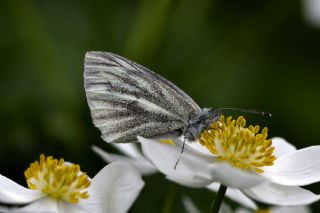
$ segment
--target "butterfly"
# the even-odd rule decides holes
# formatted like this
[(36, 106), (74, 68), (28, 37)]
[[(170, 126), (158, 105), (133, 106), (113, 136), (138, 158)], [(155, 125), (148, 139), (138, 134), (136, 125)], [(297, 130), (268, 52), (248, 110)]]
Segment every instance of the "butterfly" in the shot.
[[(178, 137), (183, 135), (188, 141), (193, 141), (198, 139), (201, 132), (209, 127), (211, 123), (218, 119), (222, 110), (229, 109), (234, 110), (234, 108), (222, 108), (218, 109), (208, 108), (200, 108), (194, 100), (176, 85), (158, 74), (130, 60), (115, 54), (107, 52), (96, 51), (86, 52), (84, 66), (84, 84), (87, 99), (94, 125), (100, 129), (104, 140), (111, 143), (124, 143), (136, 141), (138, 135), (149, 138), (172, 137)], [(251, 110), (245, 110), (254, 113), (264, 114)]]

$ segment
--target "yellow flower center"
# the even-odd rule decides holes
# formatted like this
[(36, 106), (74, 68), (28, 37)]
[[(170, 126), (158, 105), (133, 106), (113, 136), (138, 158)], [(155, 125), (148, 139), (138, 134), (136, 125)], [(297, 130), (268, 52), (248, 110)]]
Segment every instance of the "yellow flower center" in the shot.
[(219, 120), (211, 124), (210, 128), (201, 133), (200, 139), (200, 143), (216, 156), (218, 161), (227, 161), (233, 166), (246, 170), (256, 171), (261, 174), (264, 170), (260, 167), (267, 166), (271, 166), (276, 158), (273, 154), (274, 148), (271, 139), (267, 139), (269, 129), (265, 128), (259, 133), (259, 125), (246, 127), (246, 120), (241, 116), (236, 120), (232, 120), (231, 116), (225, 120), (223, 114), (219, 119)]
[(39, 190), (48, 195), (53, 197), (57, 199), (61, 199), (67, 202), (72, 203), (78, 203), (80, 199), (85, 199), (89, 197), (89, 193), (85, 190), (90, 186), (90, 181), (88, 176), (80, 171), (80, 166), (76, 164), (65, 164), (64, 159), (54, 159), (52, 156), (46, 157), (42, 154), (40, 156), (40, 162), (36, 161), (30, 164), (30, 167), (25, 171), (25, 175), (27, 183), (29, 188), (35, 190)]
[(259, 209), (254, 212), (255, 213), (271, 213), (270, 209)]

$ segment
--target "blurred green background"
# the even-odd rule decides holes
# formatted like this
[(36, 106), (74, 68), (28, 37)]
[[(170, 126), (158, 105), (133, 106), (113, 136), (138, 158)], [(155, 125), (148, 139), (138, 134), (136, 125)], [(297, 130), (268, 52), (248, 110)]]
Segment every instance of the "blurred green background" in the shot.
[[(320, 96), (320, 28), (308, 23), (304, 15), (302, 1), (296, 0), (214, 0), (174, 0), (146, 0), (82, 1), (78, 0), (62, 1), (2, 0), (0, 4), (1, 47), (0, 108), (0, 173), (25, 186), (23, 173), (30, 163), (38, 158), (40, 153), (62, 157), (69, 161), (79, 163), (83, 171), (87, 171), (91, 177), (106, 164), (90, 150), (90, 145), (95, 144), (110, 151), (111, 147), (100, 139), (100, 132), (92, 125), (83, 87), (83, 61), (85, 52), (91, 50), (109, 51), (129, 58), (165, 76), (184, 90), (201, 106), (250, 108), (272, 112), (273, 118), (266, 118), (253, 115), (247, 116), (250, 123), (265, 125), (269, 127), (271, 136), (282, 136), (299, 148), (319, 144)], [(146, 186), (130, 212), (184, 212), (180, 201), (182, 195), (190, 195), (204, 212), (209, 209), (213, 194), (204, 189), (192, 190), (169, 183), (161, 174), (145, 178)], [(307, 187), (316, 193), (320, 192), (319, 184)], [(175, 194), (171, 206), (167, 199), (169, 194)], [(320, 209), (320, 204), (313, 204), (313, 210)]]

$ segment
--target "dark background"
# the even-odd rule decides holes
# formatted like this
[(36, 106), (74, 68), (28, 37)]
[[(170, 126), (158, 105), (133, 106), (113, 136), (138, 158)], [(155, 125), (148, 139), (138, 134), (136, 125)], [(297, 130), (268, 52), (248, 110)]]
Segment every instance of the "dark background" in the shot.
[[(299, 148), (319, 144), (320, 96), (319, 72), (320, 58), (320, 28), (305, 19), (302, 1), (294, 0), (218, 0), (214, 1), (208, 0), (197, 1), (191, 0), (158, 0), (70, 1), (29, 1), (7, 0), (0, 2), (0, 53), (1, 57), (0, 98), (0, 173), (21, 184), (25, 185), (23, 173), (30, 163), (39, 158), (40, 153), (57, 157), (63, 157), (68, 161), (79, 163), (83, 171), (87, 171), (91, 177), (105, 165), (90, 149), (90, 145), (95, 144), (109, 150), (113, 150), (100, 139), (100, 132), (92, 125), (83, 87), (83, 61), (85, 52), (91, 50), (109, 51), (129, 58), (165, 76), (184, 90), (201, 106), (250, 108), (272, 112), (273, 118), (268, 118), (252, 115), (248, 116), (248, 122), (270, 127), (270, 136), (282, 136)], [(192, 190), (169, 183), (161, 174), (145, 178), (146, 186), (130, 212), (171, 212), (184, 212), (180, 200), (182, 195), (190, 195), (202, 210), (207, 210), (214, 195), (204, 189)], [(319, 184), (313, 184), (309, 189), (316, 193), (320, 192)], [(171, 208), (168, 196), (175, 194)], [(320, 204), (313, 204), (314, 210), (320, 208)]]

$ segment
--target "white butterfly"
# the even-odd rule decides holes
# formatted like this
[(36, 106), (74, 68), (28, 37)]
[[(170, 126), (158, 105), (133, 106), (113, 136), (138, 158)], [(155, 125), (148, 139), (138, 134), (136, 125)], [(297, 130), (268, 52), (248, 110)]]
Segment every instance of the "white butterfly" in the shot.
[(87, 98), (94, 124), (101, 130), (103, 139), (108, 142), (113, 142), (118, 143), (135, 141), (137, 134), (144, 137), (183, 136), (190, 141), (197, 139), (202, 131), (208, 128), (211, 123), (219, 117), (221, 111), (227, 108), (216, 109), (206, 108), (200, 108), (188, 95), (175, 85), (168, 80), (146, 68), (125, 58), (112, 53), (96, 51), (86, 53), (84, 78), (85, 88)]

